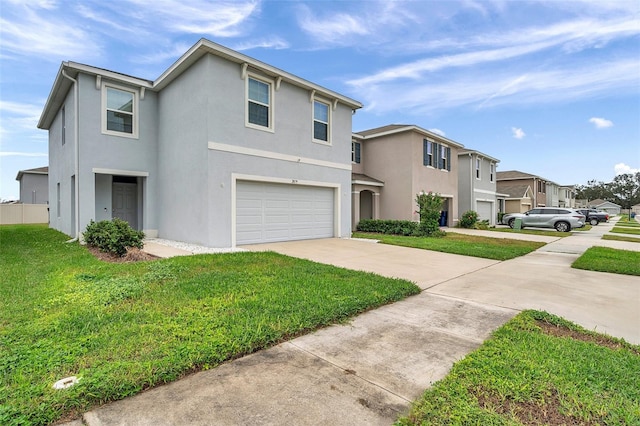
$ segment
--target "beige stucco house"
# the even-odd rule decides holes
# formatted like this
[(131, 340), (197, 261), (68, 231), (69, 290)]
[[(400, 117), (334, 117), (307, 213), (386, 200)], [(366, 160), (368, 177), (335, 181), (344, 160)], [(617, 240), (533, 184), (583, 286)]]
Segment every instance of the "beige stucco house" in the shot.
[(505, 194), (504, 209), (504, 213), (523, 213), (533, 208), (534, 199), (533, 196), (533, 192), (530, 186), (526, 184), (514, 183), (507, 181), (497, 181), (497, 193)]
[(371, 219), (419, 220), (415, 198), (421, 191), (437, 193), (444, 197), (442, 225), (453, 226), (458, 222), (458, 152), (464, 145), (414, 125), (388, 125), (381, 127), (352, 134), (352, 223), (354, 227), (362, 219)]
[[(550, 207), (558, 207), (552, 203), (558, 202), (557, 194), (553, 197), (552, 191), (548, 198), (547, 193), (554, 188), (557, 188), (557, 184), (539, 176), (514, 170), (506, 171), (497, 172), (497, 179), (499, 187), (508, 186), (529, 186), (532, 192), (532, 204), (530, 208), (547, 206)], [(520, 194), (514, 193), (515, 196), (521, 197)], [(505, 208), (505, 212), (512, 212)], [(499, 192), (505, 192), (500, 189)]]

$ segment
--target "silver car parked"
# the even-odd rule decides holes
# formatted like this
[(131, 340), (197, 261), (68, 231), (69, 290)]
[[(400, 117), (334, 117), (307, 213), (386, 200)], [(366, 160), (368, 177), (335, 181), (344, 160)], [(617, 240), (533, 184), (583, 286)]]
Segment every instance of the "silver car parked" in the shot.
[(583, 214), (574, 209), (565, 208), (543, 207), (539, 207), (530, 210), (524, 213), (515, 213), (505, 214), (502, 219), (502, 223), (514, 229), (515, 219), (520, 218), (522, 223), (521, 228), (529, 227), (546, 228), (554, 228), (560, 232), (568, 232), (574, 228), (580, 228), (584, 226), (586, 218)]

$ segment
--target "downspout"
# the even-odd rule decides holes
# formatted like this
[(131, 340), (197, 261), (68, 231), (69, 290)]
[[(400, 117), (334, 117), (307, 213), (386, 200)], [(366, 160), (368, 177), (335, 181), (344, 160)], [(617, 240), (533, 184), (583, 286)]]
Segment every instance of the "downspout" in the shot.
[(75, 237), (67, 242), (74, 242), (80, 240), (79, 225), (79, 139), (79, 117), (78, 119), (79, 111), (78, 84), (77, 80), (69, 76), (63, 68), (61, 74), (66, 78), (72, 81), (74, 86), (74, 171), (75, 177), (74, 181), (75, 201)]

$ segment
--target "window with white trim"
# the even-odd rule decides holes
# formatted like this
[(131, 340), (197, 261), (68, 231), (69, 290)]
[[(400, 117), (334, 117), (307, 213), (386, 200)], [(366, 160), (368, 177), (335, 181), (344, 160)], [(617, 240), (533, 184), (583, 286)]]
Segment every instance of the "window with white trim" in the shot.
[(439, 168), (443, 170), (450, 170), (450, 148), (444, 145), (440, 145), (440, 152), (441, 154)]
[(361, 143), (354, 141), (352, 141), (352, 163), (360, 164), (361, 160)]
[(102, 90), (103, 106), (102, 132), (106, 134), (136, 138), (138, 137), (138, 92), (122, 87), (109, 84), (103, 84)]
[(424, 139), (423, 142), (423, 165), (435, 167), (434, 160), (433, 152), (434, 146), (433, 148), (434, 143), (428, 139)]
[(490, 165), (490, 182), (494, 182), (495, 166), (494, 162), (493, 164), (492, 162)]
[(313, 106), (313, 140), (328, 143), (330, 142), (330, 107), (327, 103), (314, 99)]
[(476, 158), (476, 163), (475, 167), (476, 173), (476, 179), (481, 179), (481, 160), (480, 158)]
[(273, 130), (273, 114), (272, 101), (273, 95), (272, 88), (273, 86), (271, 82), (248, 75), (246, 89), (247, 101), (246, 124), (251, 127), (266, 130)]

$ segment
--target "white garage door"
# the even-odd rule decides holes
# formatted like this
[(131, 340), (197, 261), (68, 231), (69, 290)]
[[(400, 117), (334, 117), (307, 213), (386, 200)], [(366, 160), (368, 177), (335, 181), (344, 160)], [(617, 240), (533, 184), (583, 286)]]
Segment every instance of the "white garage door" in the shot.
[(238, 181), (236, 188), (236, 245), (283, 241), (334, 237), (334, 189), (330, 188), (257, 182)]
[(492, 203), (488, 202), (477, 201), (477, 211), (479, 218), (479, 220), (488, 220), (490, 224), (494, 224), (494, 221), (492, 219)]

